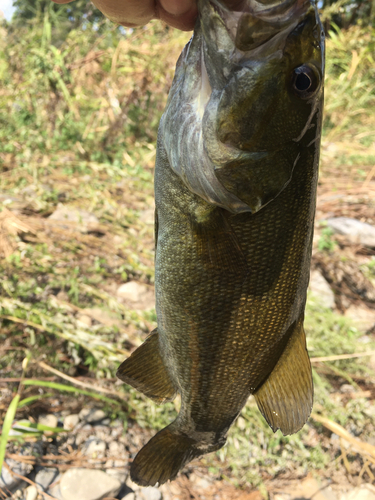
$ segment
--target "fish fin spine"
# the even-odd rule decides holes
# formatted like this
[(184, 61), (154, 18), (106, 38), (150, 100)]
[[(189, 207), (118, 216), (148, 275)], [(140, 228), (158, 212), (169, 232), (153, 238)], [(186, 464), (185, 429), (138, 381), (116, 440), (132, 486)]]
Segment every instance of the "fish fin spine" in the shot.
[(208, 452), (215, 451), (223, 446), (226, 440), (225, 437), (214, 443), (207, 444), (195, 439), (180, 431), (175, 421), (173, 423), (158, 432), (137, 454), (131, 466), (130, 472), (131, 478), (134, 482), (142, 486), (153, 486), (156, 484), (161, 485), (169, 480), (173, 480), (184, 466), (192, 460)]
[(274, 432), (280, 429), (284, 435), (292, 434), (300, 430), (306, 422), (312, 411), (313, 399), (313, 387), (311, 365), (306, 346), (306, 340), (302, 318), (297, 323), (283, 353), (272, 372), (266, 380), (254, 394), (255, 399), (259, 409)]
[(164, 403), (173, 400), (176, 396), (177, 392), (171, 380), (160, 354), (158, 336), (157, 330), (154, 330), (146, 339), (143, 344), (134, 351), (119, 367), (116, 374), (119, 379), (130, 385), (157, 403)]

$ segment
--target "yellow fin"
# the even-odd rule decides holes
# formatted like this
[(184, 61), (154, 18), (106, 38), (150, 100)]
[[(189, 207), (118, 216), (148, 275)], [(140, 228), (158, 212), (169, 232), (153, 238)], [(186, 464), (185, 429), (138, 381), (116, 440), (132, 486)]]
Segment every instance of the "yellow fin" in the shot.
[(177, 431), (173, 430), (174, 424), (171, 425), (161, 430), (142, 448), (133, 461), (130, 472), (132, 481), (142, 486), (153, 486), (157, 483), (160, 485), (169, 480), (173, 480), (183, 466), (194, 458), (202, 454), (196, 447), (197, 442), (186, 435)]
[(158, 403), (164, 403), (168, 401), (172, 401), (175, 397), (177, 392), (174, 387), (162, 360), (159, 349), (158, 333), (155, 329), (146, 339), (144, 343), (133, 352), (132, 355), (123, 362), (118, 369), (117, 374), (118, 378), (144, 394), (151, 399)]
[(310, 415), (313, 403), (313, 386), (310, 362), (306, 347), (306, 340), (302, 318), (297, 323), (283, 353), (272, 372), (266, 380), (254, 394), (259, 409), (274, 432), (279, 428), (285, 436), (294, 433), (301, 429)]

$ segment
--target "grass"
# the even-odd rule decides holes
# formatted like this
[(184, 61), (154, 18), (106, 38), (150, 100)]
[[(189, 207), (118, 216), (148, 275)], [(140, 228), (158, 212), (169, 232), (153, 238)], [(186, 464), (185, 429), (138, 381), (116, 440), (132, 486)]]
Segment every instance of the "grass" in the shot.
[[(4, 453), (12, 421), (38, 415), (44, 408), (41, 403), (58, 394), (71, 404), (76, 402), (64, 395), (69, 390), (77, 396), (76, 403), (101, 399), (110, 415), (145, 428), (161, 429), (174, 419), (177, 405), (157, 406), (125, 385), (117, 388), (123, 402), (120, 406), (119, 399), (61, 383), (59, 377), (45, 381), (46, 372), (40, 363), (45, 362), (72, 378), (113, 390), (116, 367), (156, 324), (155, 310), (135, 310), (118, 298), (116, 291), (120, 284), (134, 279), (146, 285), (153, 285), (153, 166), (155, 158), (157, 126), (173, 76), (175, 61), (188, 36), (153, 23), (124, 37), (109, 24), (100, 36), (89, 25), (85, 31), (72, 31), (66, 40), (56, 46), (51, 44), (51, 21), (47, 18), (42, 22), (34, 21), (23, 30), (0, 36), (0, 201), (2, 205), (0, 275), (1, 377), (23, 380), (16, 388), (11, 382), (3, 394), (2, 410), (6, 410), (0, 447), (0, 460)], [(363, 182), (375, 160), (372, 132), (375, 128), (375, 81), (374, 66), (375, 30), (353, 26), (347, 32), (333, 29), (327, 42), (328, 55), (322, 165), (323, 174), (333, 168), (340, 168), (352, 176), (352, 165)], [(251, 399), (230, 433), (227, 446), (214, 455), (205, 456), (201, 463), (216, 477), (224, 477), (239, 485), (257, 484), (291, 471), (299, 478), (311, 470), (328, 475), (341, 464), (341, 450), (321, 424), (312, 419), (297, 435), (286, 437), (271, 432)], [(364, 441), (375, 432), (375, 416), (371, 408), (374, 375), (365, 359), (314, 363), (315, 411), (337, 422)], [(313, 357), (375, 349), (373, 338), (362, 345), (363, 334), (356, 330), (347, 319), (309, 300), (305, 317), (309, 349)], [(95, 222), (74, 221), (59, 223), (48, 218), (60, 205), (83, 210), (96, 217)], [(339, 251), (331, 233), (322, 229), (318, 251)], [(348, 457), (358, 475), (365, 464), (362, 456), (354, 453)], [(351, 385), (356, 396), (350, 397), (340, 389), (343, 384)], [(26, 374), (21, 367), (26, 354), (30, 359)], [(365, 271), (373, 277), (375, 267), (369, 262)], [(90, 321), (86, 325), (81, 319), (89, 314)], [(370, 480), (368, 473), (362, 471), (363, 478)]]

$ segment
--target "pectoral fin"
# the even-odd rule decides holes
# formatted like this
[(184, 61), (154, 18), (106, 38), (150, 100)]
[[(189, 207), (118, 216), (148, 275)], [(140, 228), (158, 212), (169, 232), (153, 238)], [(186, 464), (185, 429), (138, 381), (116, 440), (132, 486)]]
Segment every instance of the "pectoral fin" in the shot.
[(155, 329), (146, 339), (144, 343), (133, 352), (131, 356), (122, 363), (118, 369), (117, 374), (118, 378), (144, 394), (151, 399), (158, 403), (164, 403), (168, 401), (172, 401), (175, 397), (177, 392), (174, 387), (162, 360), (159, 349), (158, 333)]
[(306, 347), (306, 340), (302, 318), (297, 324), (280, 359), (267, 379), (254, 394), (256, 401), (261, 412), (274, 432), (279, 428), (285, 436), (299, 431), (307, 420), (311, 412), (313, 403), (313, 388), (311, 366)]
[(245, 275), (248, 271), (247, 263), (236, 234), (231, 226), (228, 213), (224, 214), (225, 210), (217, 207), (211, 207), (206, 211), (196, 212), (192, 224), (196, 238), (195, 243), (198, 247), (198, 253), (207, 266), (222, 272), (227, 272)]

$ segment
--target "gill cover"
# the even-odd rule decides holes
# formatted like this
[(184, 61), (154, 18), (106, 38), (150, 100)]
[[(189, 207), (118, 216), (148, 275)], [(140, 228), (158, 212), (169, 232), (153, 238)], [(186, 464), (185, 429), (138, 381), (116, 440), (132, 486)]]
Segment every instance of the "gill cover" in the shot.
[(228, 10), (218, 1), (199, 0), (200, 17), (193, 37), (180, 56), (166, 110), (161, 122), (161, 139), (171, 167), (189, 189), (211, 204), (222, 207), (233, 213), (256, 212), (277, 196), (291, 180), (293, 170), (301, 155), (301, 148), (315, 147), (322, 95), (324, 39), (316, 8), (307, 0), (263, 1), (246, 0), (240, 13)]

